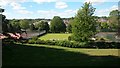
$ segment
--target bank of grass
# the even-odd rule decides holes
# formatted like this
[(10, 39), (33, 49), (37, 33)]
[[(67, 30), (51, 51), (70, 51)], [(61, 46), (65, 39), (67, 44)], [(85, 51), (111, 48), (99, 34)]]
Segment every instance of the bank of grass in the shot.
[(20, 44), (13, 44), (15, 45), (11, 44), (13, 45), (4, 45), (3, 48), (3, 67), (6, 66), (27, 66), (34, 67), (38, 66), (36, 67), (43, 66), (114, 66), (119, 65), (120, 57), (117, 56), (119, 56), (118, 51), (120, 50), (116, 49), (90, 49), (76, 48), (72, 48), (57, 46), (47, 45), (31, 44), (24, 44), (26, 45)]
[(44, 47), (51, 48), (60, 49), (64, 49), (66, 51), (75, 52), (87, 54), (93, 56), (120, 56), (119, 54), (118, 54), (120, 49), (99, 49), (85, 48), (72, 48), (59, 46), (50, 45), (46, 45), (32, 44), (27, 44), (25, 45), (32, 46)]
[(45, 35), (40, 37), (39, 39), (44, 40), (68, 40), (68, 37), (72, 34), (59, 33), (49, 33)]

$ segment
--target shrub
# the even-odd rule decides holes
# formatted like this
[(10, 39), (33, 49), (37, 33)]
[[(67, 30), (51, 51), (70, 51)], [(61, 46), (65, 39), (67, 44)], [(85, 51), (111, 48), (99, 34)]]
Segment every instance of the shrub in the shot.
[(63, 40), (65, 41), (55, 40), (57, 41), (53, 40), (46, 40), (48, 41), (37, 39), (38, 40), (34, 39), (31, 39), (27, 42), (30, 44), (41, 44), (50, 45), (54, 45), (66, 47), (75, 48), (120, 48), (120, 44), (119, 46), (120, 42), (105, 42), (101, 41), (95, 42), (91, 41), (93, 42), (89, 41), (91, 42), (79, 42), (71, 41)]
[(70, 42), (72, 40), (71, 36), (69, 36), (68, 39)]
[(33, 40), (38, 40), (38, 37), (37, 36), (33, 36), (32, 39)]
[(38, 39), (37, 41), (36, 39), (36, 43), (39, 44), (46, 44), (46, 41)]
[(48, 40), (44, 42), (47, 44), (48, 45), (55, 45), (55, 41)]
[(32, 40), (32, 39), (27, 42), (30, 44), (35, 44), (35, 40)]

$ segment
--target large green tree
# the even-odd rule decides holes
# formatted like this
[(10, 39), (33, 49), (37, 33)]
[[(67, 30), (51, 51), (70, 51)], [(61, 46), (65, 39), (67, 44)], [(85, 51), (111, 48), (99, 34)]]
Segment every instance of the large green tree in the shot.
[(96, 20), (94, 16), (93, 15), (95, 10), (96, 9), (92, 7), (91, 3), (87, 3), (87, 2), (81, 7), (83, 8), (79, 9), (75, 17), (74, 22), (72, 25), (72, 29), (73, 35), (72, 36), (73, 40), (78, 41), (88, 41), (90, 37), (94, 35), (96, 31)]
[(10, 31), (13, 32), (20, 32), (21, 29), (20, 26), (19, 20), (17, 20), (13, 19), (13, 21), (12, 19), (8, 25)]
[(120, 12), (119, 10), (114, 10), (110, 12), (109, 15), (109, 22), (112, 29), (116, 29), (120, 26), (118, 24), (120, 16), (119, 14)]
[(1, 18), (0, 23), (2, 25), (0, 29), (3, 30), (0, 32), (7, 33), (9, 31), (8, 28), (8, 26), (7, 26), (9, 22), (6, 18), (6, 16), (1, 13), (4, 12), (4, 9), (0, 8), (0, 20)]
[(31, 23), (30, 26), (29, 26), (31, 31), (35, 30), (35, 27), (33, 23)]
[(20, 26), (22, 29), (26, 29), (25, 30), (29, 28), (29, 22), (26, 20), (20, 20)]
[(48, 33), (49, 29), (49, 25), (48, 22), (44, 21), (39, 21), (41, 22), (37, 22), (36, 26), (35, 24), (36, 28), (38, 28), (39, 31), (46, 30)]
[(54, 16), (54, 17), (51, 22), (50, 24), (50, 28), (51, 32), (56, 33), (65, 32), (66, 30), (66, 26), (62, 19), (58, 16)]

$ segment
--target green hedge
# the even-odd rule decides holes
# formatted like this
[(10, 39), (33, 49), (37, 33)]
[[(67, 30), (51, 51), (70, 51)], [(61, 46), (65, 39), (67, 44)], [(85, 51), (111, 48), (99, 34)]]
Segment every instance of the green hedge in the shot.
[(27, 43), (32, 44), (41, 44), (50, 45), (54, 45), (66, 47), (75, 48), (120, 48), (120, 42), (101, 42), (103, 41), (99, 42), (92, 42), (94, 41), (86, 42), (75, 42), (71, 41), (73, 42), (66, 40), (62, 41), (58, 40), (48, 40), (44, 41), (46, 40), (41, 40), (35, 37), (34, 37), (27, 42)]
[(30, 44), (41, 44), (50, 45), (54, 45), (66, 47), (76, 48), (81, 47), (89, 47), (87, 45), (89, 44), (86, 42), (79, 42), (81, 43), (77, 42), (71, 42), (66, 40), (62, 41), (48, 40), (46, 41), (38, 39), (37, 40), (33, 39), (32, 39), (27, 42)]
[(120, 48), (120, 42), (90, 42), (89, 44), (89, 48), (90, 47), (103, 48)]

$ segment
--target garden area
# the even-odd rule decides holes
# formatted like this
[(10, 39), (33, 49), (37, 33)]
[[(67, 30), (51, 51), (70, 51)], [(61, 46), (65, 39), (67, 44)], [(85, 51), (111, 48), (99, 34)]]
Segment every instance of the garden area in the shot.
[[(82, 7), (82, 8), (79, 9), (74, 17), (68, 18), (66, 19), (70, 21), (66, 23), (64, 18), (62, 18), (59, 16), (54, 16), (53, 19), (17, 19), (9, 20), (5, 19), (5, 15), (2, 15), (3, 21), (2, 23), (3, 33), (0, 34), (0, 39), (2, 39), (2, 54), (3, 58), (2, 63), (3, 63), (3, 67), (30, 67), (51, 66), (119, 66), (120, 58), (120, 32), (116, 30), (118, 30), (120, 30), (118, 24), (118, 18), (114, 17), (119, 12), (118, 10), (114, 10), (109, 13), (109, 17), (101, 17), (93, 16), (94, 14), (95, 8), (91, 6), (93, 5), (90, 3), (85, 2)], [(100, 18), (104, 18), (111, 22), (108, 23), (106, 22), (99, 22)], [(116, 20), (111, 20), (114, 18)], [(50, 22), (50, 23), (47, 22), (51, 21)], [(114, 29), (116, 29), (115, 30), (111, 30)]]

